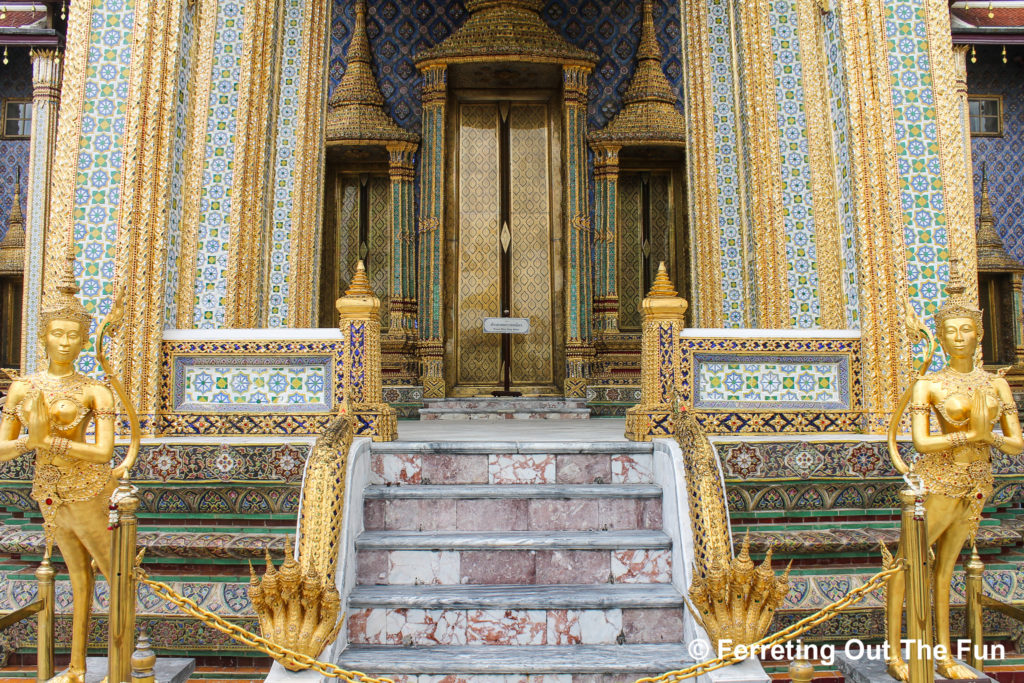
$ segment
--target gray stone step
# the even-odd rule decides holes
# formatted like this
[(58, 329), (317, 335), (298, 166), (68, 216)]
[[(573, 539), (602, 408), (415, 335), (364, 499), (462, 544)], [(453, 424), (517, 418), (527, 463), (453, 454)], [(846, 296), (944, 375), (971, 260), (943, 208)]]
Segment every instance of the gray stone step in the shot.
[(533, 485), (482, 485), (464, 484), (460, 485), (417, 485), (395, 486), (372, 485), (367, 487), (364, 494), (364, 499), (551, 499), (602, 498), (661, 498), (662, 487), (651, 484), (615, 485), (555, 484)]
[(600, 645), (594, 646), (459, 646), (405, 647), (370, 645), (348, 647), (342, 653), (338, 664), (343, 667), (385, 676), (391, 674), (587, 674), (654, 674), (686, 667), (693, 663), (684, 644), (679, 643), (661, 644)]
[(549, 531), (511, 532), (431, 532), (385, 531), (363, 532), (356, 540), (356, 549), (361, 550), (424, 550), (431, 551), (454, 550), (607, 550), (666, 549), (671, 547), (671, 540), (664, 532), (647, 530), (626, 530), (622, 531), (600, 531), (578, 532)]
[[(653, 453), (653, 444), (648, 442), (614, 441), (539, 441), (519, 440), (507, 441), (482, 439), (470, 441), (408, 441), (374, 442), (371, 446), (371, 453), (428, 453), (452, 455), (457, 454), (554, 454), (622, 454)], [(524, 425), (523, 430), (529, 429)]]
[(590, 411), (584, 400), (565, 399), (553, 397), (474, 397), (464, 398), (429, 399), (425, 401), (425, 407), (419, 410), (420, 420), (494, 420), (589, 419)]
[(683, 597), (671, 584), (597, 585), (578, 584), (566, 585), (516, 585), (406, 586), (357, 586), (350, 595), (349, 606), (355, 608), (475, 609), (497, 608), (510, 609), (597, 609), (620, 608), (666, 608), (683, 607)]
[(564, 409), (586, 409), (586, 400), (557, 397), (532, 396), (528, 397), (502, 397), (480, 396), (476, 397), (424, 399), (423, 403), (426, 409), (448, 408), (453, 409), (522, 409), (527, 408), (547, 410)]

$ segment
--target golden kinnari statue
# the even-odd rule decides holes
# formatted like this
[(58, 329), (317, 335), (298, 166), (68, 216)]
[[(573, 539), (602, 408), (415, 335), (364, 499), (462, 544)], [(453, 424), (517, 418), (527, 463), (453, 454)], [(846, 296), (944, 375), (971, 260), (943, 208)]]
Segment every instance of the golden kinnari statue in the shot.
[[(982, 336), (982, 312), (966, 298), (958, 262), (951, 260), (947, 298), (935, 316), (935, 335), (949, 359), (946, 366), (935, 372), (927, 373), (937, 343), (926, 325), (912, 314), (907, 317), (915, 341), (927, 336), (929, 349), (917, 377), (900, 402), (889, 429), (889, 452), (895, 467), (915, 488), (922, 489), (927, 532), (925, 552), (934, 545), (934, 567), (933, 571), (936, 654), (943, 648), (946, 654), (935, 658), (936, 671), (949, 679), (972, 679), (975, 674), (952, 659), (950, 645), (950, 585), (956, 562), (966, 540), (975, 541), (983, 507), (993, 491), (991, 448), (1013, 455), (1024, 452), (1018, 413), (1009, 385), (1002, 377), (982, 370), (979, 343)], [(908, 663), (903, 659), (900, 638), (907, 574), (899, 572), (888, 581), (887, 608), (888, 671), (893, 677), (906, 682), (910, 676)], [(912, 441), (920, 456), (910, 468), (897, 451), (895, 438), (904, 409), (910, 410)], [(901, 538), (899, 555), (906, 558), (908, 538)], [(933, 412), (941, 433), (931, 433), (931, 417)], [(992, 430), (999, 423), (1001, 434)]]
[[(109, 505), (119, 479), (130, 469), (138, 449), (138, 429), (134, 429), (132, 446), (124, 462), (112, 469), (116, 413), (112, 385), (76, 372), (75, 363), (89, 336), (91, 317), (79, 300), (69, 261), (61, 283), (42, 312), (40, 328), (48, 365), (46, 370), (24, 377), (14, 377), (0, 423), (0, 461), (7, 461), (35, 450), (35, 468), (31, 495), (42, 511), (47, 559), (55, 540), (68, 569), (73, 592), (71, 661), (67, 672), (51, 680), (63, 683), (81, 683), (84, 679), (91, 604), (95, 577), (91, 562), (110, 580), (112, 536)], [(124, 402), (123, 388), (111, 374), (102, 352), (102, 335), (107, 325), (117, 323), (123, 310), (118, 302), (97, 333), (97, 356)], [(92, 440), (87, 435), (90, 423), (95, 423)]]

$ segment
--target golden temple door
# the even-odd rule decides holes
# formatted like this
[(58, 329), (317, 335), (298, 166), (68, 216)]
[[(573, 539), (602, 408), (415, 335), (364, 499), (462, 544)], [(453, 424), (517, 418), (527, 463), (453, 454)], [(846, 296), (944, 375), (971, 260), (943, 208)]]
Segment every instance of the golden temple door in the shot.
[(550, 103), (544, 102), (502, 102), (463, 102), (457, 106), (457, 149), (454, 154), (456, 195), (454, 199), (456, 237), (448, 252), (455, 284), (450, 298), (455, 334), (449, 354), (454, 356), (454, 395), (481, 395), (501, 387), (503, 375), (502, 335), (482, 332), (484, 318), (502, 316), (503, 299), (509, 316), (530, 319), (530, 334), (511, 336), (511, 381), (513, 388), (526, 394), (551, 394), (556, 392), (555, 348), (556, 289), (552, 282), (557, 269), (552, 210)]

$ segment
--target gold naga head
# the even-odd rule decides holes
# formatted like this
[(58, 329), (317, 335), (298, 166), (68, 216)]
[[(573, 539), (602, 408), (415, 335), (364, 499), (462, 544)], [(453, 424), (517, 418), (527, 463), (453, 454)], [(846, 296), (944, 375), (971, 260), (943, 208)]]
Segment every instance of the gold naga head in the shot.
[(950, 259), (950, 276), (946, 288), (947, 297), (934, 317), (937, 338), (946, 354), (953, 357), (974, 357), (983, 336), (982, 313), (966, 295), (967, 289), (958, 259)]

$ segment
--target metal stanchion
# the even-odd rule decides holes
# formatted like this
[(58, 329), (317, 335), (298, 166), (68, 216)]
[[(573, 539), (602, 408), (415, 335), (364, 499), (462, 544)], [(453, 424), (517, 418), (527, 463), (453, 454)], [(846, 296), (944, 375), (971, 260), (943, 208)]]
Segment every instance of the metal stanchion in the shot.
[(923, 504), (924, 490), (908, 488), (899, 492), (902, 508), (901, 520), (902, 528), (901, 532), (907, 564), (906, 601), (908, 648), (909, 679), (911, 683), (934, 683), (932, 648), (932, 618), (930, 600), (930, 575), (926, 512)]
[(811, 662), (806, 659), (799, 658), (791, 661), (788, 670), (792, 683), (809, 683), (813, 680), (814, 668)]
[(131, 658), (131, 683), (154, 683), (155, 679), (154, 671), (156, 656), (151, 647), (148, 633), (143, 632), (140, 636), (137, 647)]
[(968, 665), (981, 672), (983, 665), (982, 653), (983, 645), (983, 638), (982, 615), (983, 575), (984, 567), (975, 544), (972, 548), (971, 557), (965, 565), (966, 583), (966, 613), (967, 635), (971, 645), (971, 650), (967, 660)]
[(54, 652), (55, 573), (50, 561), (50, 551), (48, 546), (42, 562), (35, 572), (38, 586), (38, 598), (43, 601), (43, 605), (38, 614), (37, 643), (37, 680), (41, 682), (49, 680), (54, 674), (53, 656)]
[(108, 652), (108, 683), (128, 683), (131, 673), (131, 656), (134, 649), (136, 585), (134, 564), (136, 549), (137, 525), (136, 512), (140, 503), (136, 495), (136, 488), (123, 478), (111, 499), (112, 519), (112, 535), (110, 593), (110, 614)]

